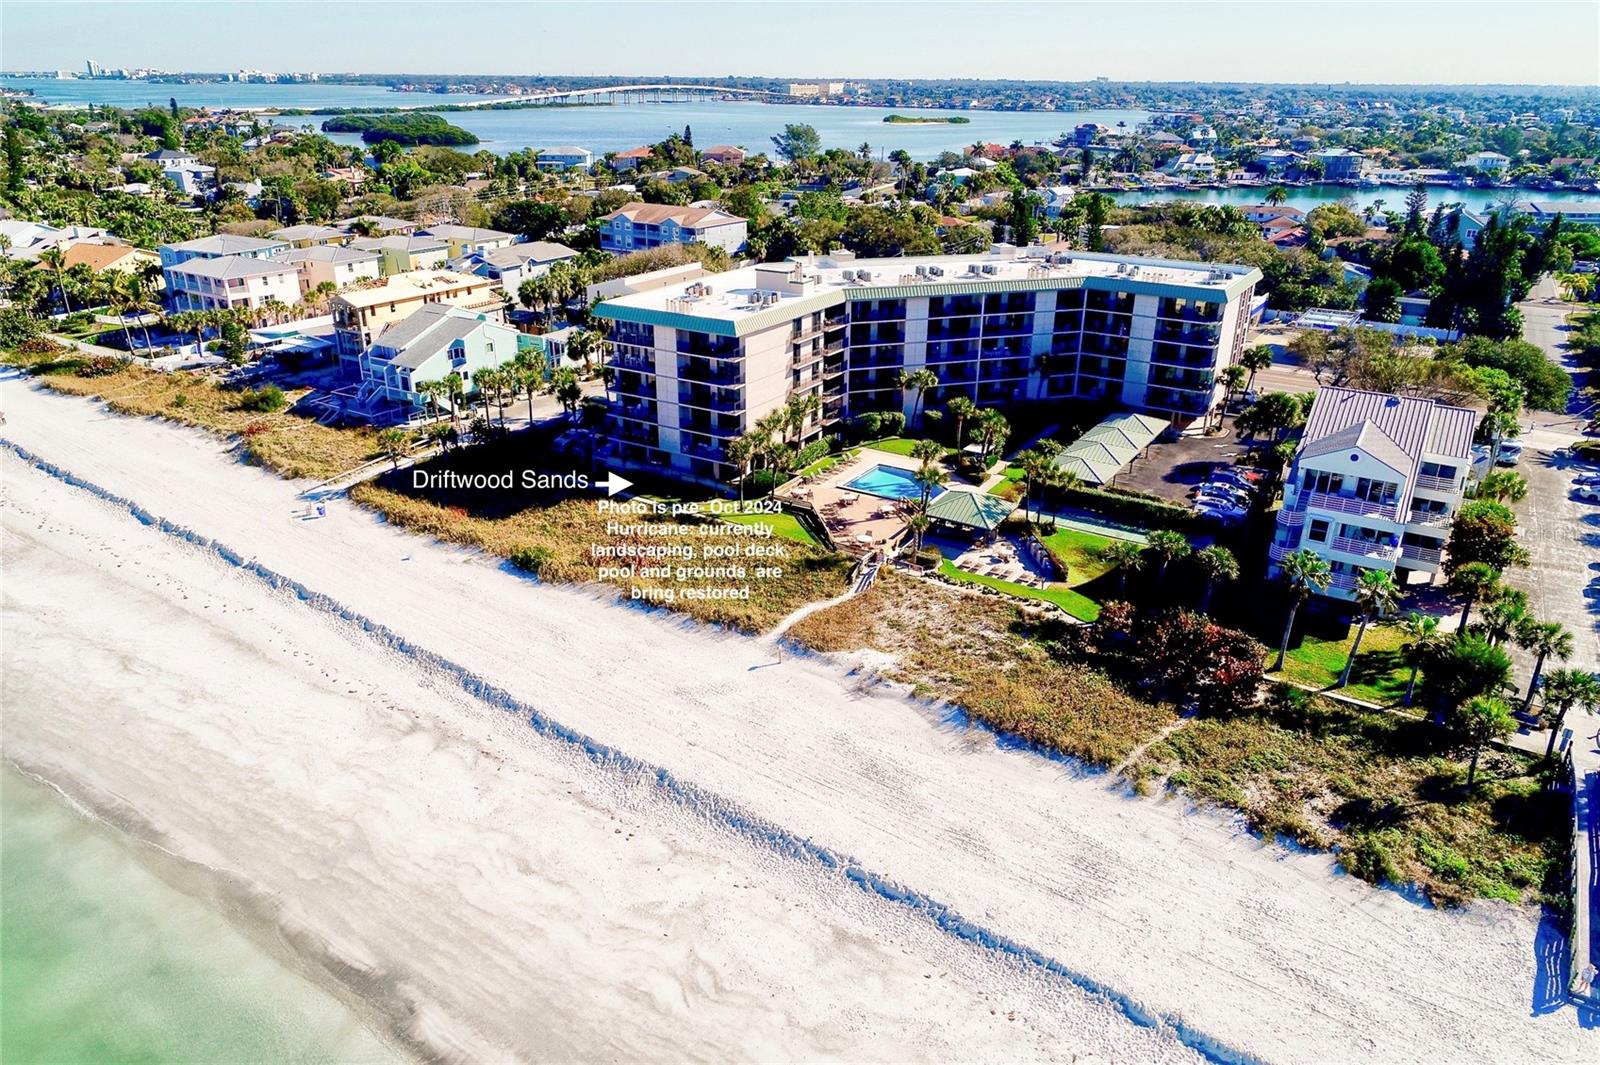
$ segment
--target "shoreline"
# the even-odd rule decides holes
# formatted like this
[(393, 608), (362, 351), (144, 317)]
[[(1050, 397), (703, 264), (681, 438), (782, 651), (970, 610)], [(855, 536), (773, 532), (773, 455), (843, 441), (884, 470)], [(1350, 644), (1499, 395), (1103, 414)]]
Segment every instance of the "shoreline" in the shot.
[[(757, 673), (750, 641), (608, 609), (573, 593), (511, 581), (481, 562), (375, 525), (341, 502), (329, 507), (328, 526), (286, 527), (272, 515), (297, 489), (215, 458), (221, 449), (192, 432), (145, 421), (76, 420), (96, 406), (26, 390), (8, 400), (9, 432), (85, 479), (106, 484), (159, 514), (378, 618), (515, 691), (539, 692), (539, 705), (561, 722), (708, 788), (759, 815), (847, 854), (1047, 955), (1063, 958), (1093, 981), (1159, 1014), (1177, 1015), (1215, 1044), (1264, 1058), (1318, 1052), (1363, 1059), (1379, 1046), (1396, 1056), (1434, 1045), (1468, 1056), (1510, 1046), (1562, 1061), (1578, 1053), (1570, 1018), (1526, 1018), (1532, 921), (1508, 908), (1481, 905), (1460, 916), (1421, 909), (1331, 874), (1326, 858), (1271, 852), (1222, 819), (1107, 793), (1100, 780), (1064, 778), (1059, 766), (936, 723), (888, 695), (854, 693), (832, 663), (800, 662)], [(538, 661), (480, 637), (507, 615), (539, 628)], [(392, 613), (399, 603), (436, 603), (449, 602), (446, 615), (408, 618)], [(150, 466), (187, 472), (180, 486)], [(1409, 999), (1421, 1013), (1393, 1010), (1397, 998)], [(1461, 983), (1468, 968), (1493, 978)], [(347, 572), (356, 556), (368, 560), (362, 573)], [(1292, 1010), (1303, 1031), (1281, 1028)]]

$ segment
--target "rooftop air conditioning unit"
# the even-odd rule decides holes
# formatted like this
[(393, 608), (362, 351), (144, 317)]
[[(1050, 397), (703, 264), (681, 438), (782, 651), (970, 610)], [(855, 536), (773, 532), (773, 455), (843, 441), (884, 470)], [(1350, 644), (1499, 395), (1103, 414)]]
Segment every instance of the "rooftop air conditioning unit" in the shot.
[(841, 272), (844, 281), (851, 282), (855, 280), (856, 276), (856, 271), (852, 269), (848, 269)]
[(998, 266), (995, 264), (983, 264), (983, 272), (988, 275), (996, 275), (998, 272)]
[(936, 277), (943, 277), (945, 272), (943, 268), (939, 266), (929, 266), (929, 275)]
[(872, 271), (864, 269), (857, 271), (857, 278), (864, 282), (872, 280), (874, 275)]
[(920, 278), (928, 276), (928, 268), (924, 265), (917, 265), (915, 268), (915, 275)]

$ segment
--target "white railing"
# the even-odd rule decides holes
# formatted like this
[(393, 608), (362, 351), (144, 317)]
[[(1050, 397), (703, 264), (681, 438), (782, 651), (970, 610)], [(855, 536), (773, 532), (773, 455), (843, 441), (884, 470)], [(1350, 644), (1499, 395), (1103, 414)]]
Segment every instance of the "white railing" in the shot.
[(1442, 492), (1454, 492), (1460, 489), (1461, 479), (1458, 477), (1448, 478), (1431, 475), (1418, 474), (1415, 479), (1415, 487)]
[(1432, 510), (1413, 510), (1406, 518), (1406, 525), (1425, 525), (1432, 529), (1446, 529), (1450, 527), (1450, 515), (1442, 511)]
[(1327, 592), (1352, 590), (1357, 586), (1358, 578), (1355, 574), (1337, 573), (1332, 575), (1326, 590)]
[(1334, 537), (1330, 545), (1333, 549), (1344, 553), (1390, 561), (1398, 557), (1398, 550), (1395, 546), (1349, 537)]
[(1443, 552), (1439, 549), (1407, 544), (1401, 547), (1401, 557), (1425, 562), (1437, 565), (1441, 562)]
[(1294, 552), (1296, 548), (1286, 545), (1275, 543), (1270, 543), (1268, 549), (1268, 555), (1270, 560), (1274, 562), (1280, 562), (1290, 554)]
[(1280, 510), (1278, 517), (1278, 523), (1287, 527), (1298, 527), (1304, 523), (1304, 510), (1298, 507), (1286, 507)]
[(1306, 506), (1338, 513), (1380, 518), (1393, 521), (1399, 521), (1399, 503), (1387, 503), (1367, 500), (1352, 496), (1345, 496), (1313, 491), (1301, 493)]

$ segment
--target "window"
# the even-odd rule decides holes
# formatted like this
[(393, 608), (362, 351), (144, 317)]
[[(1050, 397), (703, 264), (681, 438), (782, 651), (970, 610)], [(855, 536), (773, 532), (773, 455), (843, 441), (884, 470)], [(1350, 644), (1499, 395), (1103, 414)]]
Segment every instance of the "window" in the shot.
[(1392, 503), (1396, 496), (1396, 486), (1392, 483), (1374, 480), (1367, 478), (1358, 478), (1355, 495), (1361, 499), (1371, 502)]
[(1306, 470), (1304, 476), (1304, 486), (1306, 490), (1329, 494), (1336, 494), (1341, 491), (1343, 483), (1342, 475), (1331, 473), (1326, 471)]
[(1326, 543), (1330, 523), (1324, 519), (1313, 519), (1308, 530), (1308, 539), (1320, 543)]

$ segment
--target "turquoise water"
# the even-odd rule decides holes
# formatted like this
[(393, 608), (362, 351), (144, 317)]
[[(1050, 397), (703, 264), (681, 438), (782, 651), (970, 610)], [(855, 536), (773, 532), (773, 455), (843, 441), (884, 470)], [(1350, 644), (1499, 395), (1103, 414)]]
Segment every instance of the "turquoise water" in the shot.
[[(921, 499), (922, 487), (917, 482), (912, 472), (895, 467), (878, 465), (848, 482), (847, 487), (870, 495), (897, 500)], [(945, 491), (942, 487), (934, 486), (929, 498), (935, 498)]]
[(130, 845), (110, 829), (80, 817), (46, 789), (6, 769), (0, 772), (0, 870), (3, 874), (0, 919), (0, 1063), (59, 1065), (149, 1062), (377, 1063), (403, 1060), (371, 1035), (343, 1005), (265, 954), (210, 908), (168, 886), (141, 864)]

